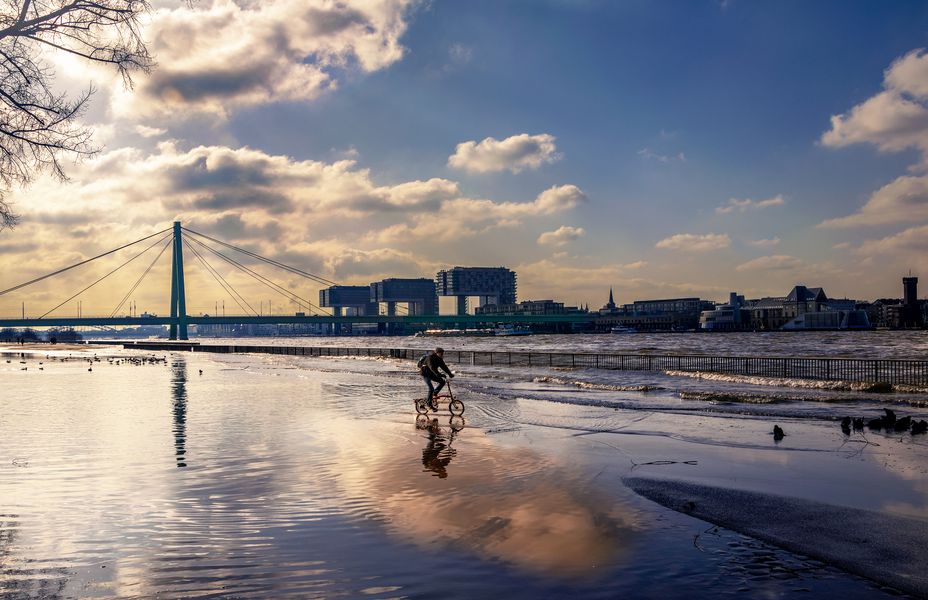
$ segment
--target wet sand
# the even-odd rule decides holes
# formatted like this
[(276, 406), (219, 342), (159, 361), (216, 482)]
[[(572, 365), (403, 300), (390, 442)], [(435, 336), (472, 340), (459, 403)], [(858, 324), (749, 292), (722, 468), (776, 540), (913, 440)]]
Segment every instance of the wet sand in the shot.
[(925, 550), (928, 539), (928, 522), (919, 520), (788, 497), (708, 486), (685, 482), (628, 477), (623, 482), (643, 496), (669, 508), (819, 560), (919, 597), (928, 597), (928, 573), (925, 569)]
[[(770, 436), (770, 420), (747, 416), (639, 411), (489, 395), (477, 389), (482, 372), (462, 370), (454, 388), (467, 405), (464, 422), (414, 416), (411, 399), (422, 391), (405, 364), (392, 361), (169, 354), (166, 363), (109, 362), (100, 348), (92, 348), (102, 358), (90, 373), (80, 361), (52, 360), (43, 372), (0, 363), (4, 382), (21, 390), (0, 415), (0, 495), (5, 505), (0, 521), (0, 595), (186, 597), (227, 594), (248, 597), (412, 596), (416, 597), (543, 596), (679, 598), (833, 596), (848, 598), (892, 597), (881, 586), (834, 568), (838, 566), (890, 584), (914, 565), (928, 514), (924, 444), (892, 435), (845, 438), (835, 423), (782, 421), (788, 437), (778, 443)], [(893, 551), (870, 572), (854, 569), (838, 555), (845, 542), (861, 542), (860, 532), (835, 526), (828, 533), (830, 554), (808, 552), (788, 539), (822, 505), (840, 522), (868, 512), (881, 523), (918, 522), (897, 547), (889, 533), (877, 537)], [(775, 506), (792, 506), (800, 526), (779, 518)], [(740, 507), (751, 528), (728, 517), (732, 506)], [(698, 491), (697, 512), (676, 510)], [(923, 588), (899, 585), (917, 596)], [(140, 356), (113, 348), (114, 356)]]

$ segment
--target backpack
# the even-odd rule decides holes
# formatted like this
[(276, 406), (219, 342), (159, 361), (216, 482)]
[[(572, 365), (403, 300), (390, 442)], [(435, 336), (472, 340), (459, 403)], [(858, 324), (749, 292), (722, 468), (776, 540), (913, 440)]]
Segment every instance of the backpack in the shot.
[(420, 370), (426, 367), (429, 356), (429, 354), (425, 354), (418, 360), (417, 364), (417, 368)]

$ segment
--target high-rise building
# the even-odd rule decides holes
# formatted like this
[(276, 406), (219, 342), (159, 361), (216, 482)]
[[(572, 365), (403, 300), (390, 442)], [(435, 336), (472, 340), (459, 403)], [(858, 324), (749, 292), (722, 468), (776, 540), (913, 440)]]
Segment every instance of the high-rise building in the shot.
[(900, 326), (904, 328), (917, 327), (921, 327), (923, 324), (921, 308), (917, 296), (918, 278), (913, 276), (903, 277), (903, 290), (904, 292), (903, 301), (900, 313)]
[(481, 306), (489, 304), (515, 304), (517, 297), (517, 278), (516, 273), (505, 267), (455, 267), (451, 269), (439, 271), (436, 276), (436, 283), (437, 291), (440, 296), (457, 296), (456, 314), (467, 314), (467, 297), (479, 297)]
[(387, 303), (387, 315), (396, 315), (396, 303), (407, 303), (409, 315), (438, 315), (438, 299), (435, 282), (427, 278), (402, 279), (398, 278), (389, 278), (384, 280), (370, 284), (370, 301), (378, 303)]
[(319, 293), (320, 303), (322, 307), (332, 308), (334, 316), (342, 316), (344, 309), (353, 309), (356, 315), (377, 315), (377, 305), (371, 301), (371, 291), (370, 286), (335, 285), (327, 288), (321, 289)]

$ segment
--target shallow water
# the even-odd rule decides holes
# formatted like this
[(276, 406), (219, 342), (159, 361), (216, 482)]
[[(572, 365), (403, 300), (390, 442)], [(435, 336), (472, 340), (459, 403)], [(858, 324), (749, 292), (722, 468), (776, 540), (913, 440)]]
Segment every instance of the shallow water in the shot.
[[(561, 372), (463, 368), (454, 389), (468, 406), (464, 421), (416, 419), (410, 403), (422, 387), (407, 364), (400, 361), (158, 353), (150, 361), (128, 351), (97, 348), (98, 361), (79, 355), (8, 357), (0, 365), (5, 392), (0, 428), (0, 596), (19, 597), (478, 597), (486, 595), (608, 597), (787, 597), (814, 594), (872, 598), (891, 595), (866, 581), (652, 504), (622, 487), (621, 477), (631, 472), (714, 481), (928, 519), (923, 446), (916, 440), (847, 440), (828, 417), (835, 404), (861, 408), (850, 399), (828, 402), (789, 401), (795, 415), (767, 415), (768, 404), (680, 399), (676, 377), (657, 373), (643, 379), (658, 390), (638, 392), (636, 375), (569, 372), (569, 381), (593, 381), (589, 388), (566, 382)], [(790, 434), (780, 445), (768, 435), (774, 417)], [(718, 384), (686, 379), (695, 392)]]
[(928, 330), (901, 331), (875, 330), (871, 331), (767, 332), (592, 334), (512, 336), (508, 337), (414, 336), (267, 337), (263, 338), (198, 338), (204, 343), (231, 343), (321, 346), (351, 346), (397, 348), (429, 348), (437, 345), (446, 349), (477, 350), (519, 350), (579, 352), (636, 352), (662, 354), (698, 354), (748, 356), (781, 356), (922, 359), (928, 355)]

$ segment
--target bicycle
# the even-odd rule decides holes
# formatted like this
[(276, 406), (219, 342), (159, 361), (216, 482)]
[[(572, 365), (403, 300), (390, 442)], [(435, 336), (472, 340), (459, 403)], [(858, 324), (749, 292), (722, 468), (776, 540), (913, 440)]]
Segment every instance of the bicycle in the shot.
[[(462, 416), (465, 410), (465, 406), (463, 402), (455, 398), (451, 389), (450, 380), (446, 380), (446, 393), (437, 394), (433, 395), (433, 401), (437, 404), (439, 400), (448, 400), (449, 412), (454, 416)], [(425, 415), (432, 409), (428, 404), (427, 398), (419, 398), (414, 401), (416, 412), (421, 415)]]

